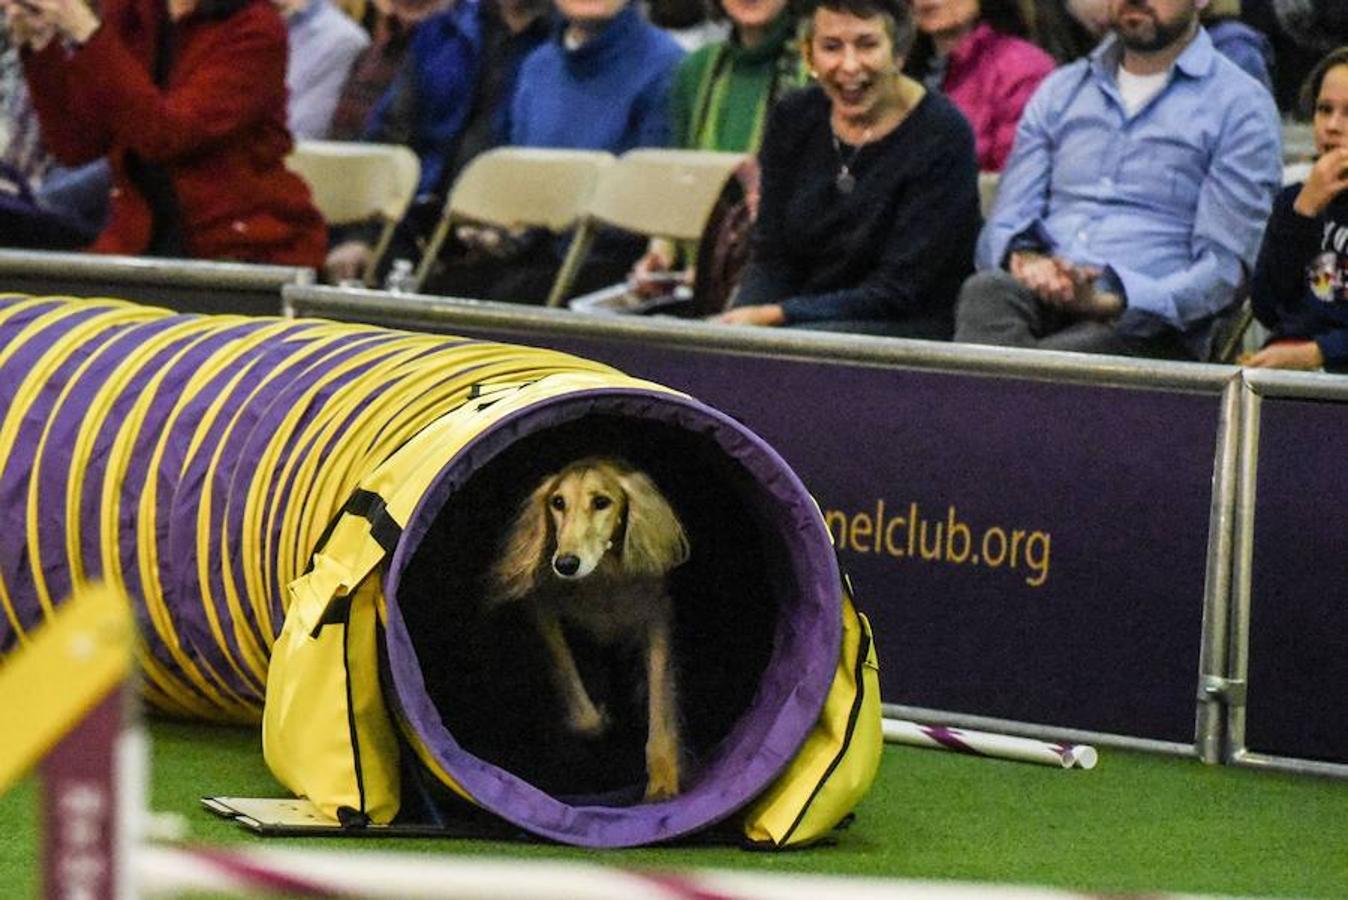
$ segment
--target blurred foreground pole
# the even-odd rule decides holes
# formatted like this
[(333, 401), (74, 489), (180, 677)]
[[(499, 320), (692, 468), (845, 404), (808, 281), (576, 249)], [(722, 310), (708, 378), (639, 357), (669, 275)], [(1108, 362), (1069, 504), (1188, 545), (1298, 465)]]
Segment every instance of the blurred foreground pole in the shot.
[(129, 687), (134, 637), (129, 602), (116, 592), (100, 587), (77, 592), (0, 667), (0, 793), (37, 763), (42, 779), (42, 896), (67, 900), (129, 900), (133, 894), (128, 856), (143, 806), (144, 764), (143, 739), (135, 722), (135, 698)]

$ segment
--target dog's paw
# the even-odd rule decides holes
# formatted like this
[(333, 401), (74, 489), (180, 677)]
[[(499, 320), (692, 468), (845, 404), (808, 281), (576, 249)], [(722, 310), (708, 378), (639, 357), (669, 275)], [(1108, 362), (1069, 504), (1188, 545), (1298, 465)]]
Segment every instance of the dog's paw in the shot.
[(656, 802), (672, 798), (679, 793), (679, 775), (677, 766), (670, 764), (652, 764), (648, 773), (648, 781), (644, 798), (646, 802)]
[(575, 711), (569, 716), (568, 726), (572, 732), (582, 737), (590, 738), (599, 737), (608, 729), (609, 719), (603, 706), (591, 706), (587, 709)]
[(657, 800), (666, 800), (678, 793), (678, 755), (669, 753), (646, 753), (646, 803), (653, 803)]

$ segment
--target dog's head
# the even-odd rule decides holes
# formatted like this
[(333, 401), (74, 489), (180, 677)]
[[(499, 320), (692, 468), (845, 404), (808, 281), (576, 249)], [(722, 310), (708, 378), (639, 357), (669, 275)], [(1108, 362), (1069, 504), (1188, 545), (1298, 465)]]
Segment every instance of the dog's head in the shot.
[(500, 600), (515, 599), (530, 591), (544, 577), (576, 582), (600, 570), (632, 577), (660, 577), (688, 559), (689, 547), (684, 529), (665, 498), (646, 474), (613, 457), (590, 457), (570, 464), (543, 480), (523, 504), (508, 535), (501, 556), (493, 570), (494, 594)]

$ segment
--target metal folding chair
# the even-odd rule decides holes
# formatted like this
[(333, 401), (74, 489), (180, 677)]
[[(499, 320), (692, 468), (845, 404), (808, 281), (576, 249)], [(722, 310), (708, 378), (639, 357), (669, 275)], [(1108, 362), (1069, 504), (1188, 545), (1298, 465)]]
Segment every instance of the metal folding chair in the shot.
[(364, 278), (366, 285), (371, 285), (380, 262), (387, 251), (398, 223), (404, 216), (415, 194), (420, 174), (420, 163), (415, 153), (405, 146), (370, 143), (308, 140), (300, 141), (287, 159), (287, 165), (308, 183), (316, 205), (328, 223), (334, 225), (348, 224), (376, 219), (382, 222), (381, 232), (373, 251), (373, 258)]
[(471, 223), (510, 229), (522, 227), (542, 227), (560, 234), (572, 228), (580, 218), (603, 172), (614, 163), (614, 156), (606, 151), (505, 147), (492, 150), (475, 157), (459, 174), (452, 186), (443, 210), (416, 271), (416, 287), (420, 289), (452, 230), (458, 224)]
[(635, 149), (624, 154), (604, 172), (586, 208), (549, 295), (548, 306), (559, 306), (575, 281), (598, 228), (609, 226), (652, 237), (694, 241), (700, 239), (710, 214), (727, 183), (745, 158), (745, 154), (673, 149)]

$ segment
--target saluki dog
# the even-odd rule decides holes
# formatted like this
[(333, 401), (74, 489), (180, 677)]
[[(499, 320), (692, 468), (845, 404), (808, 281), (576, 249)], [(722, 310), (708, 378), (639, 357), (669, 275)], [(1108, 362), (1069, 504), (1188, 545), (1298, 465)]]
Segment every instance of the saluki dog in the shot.
[(666, 585), (666, 574), (689, 558), (689, 546), (683, 525), (649, 476), (617, 458), (588, 456), (543, 479), (521, 507), (504, 540), (502, 550), (491, 571), (491, 599), (497, 602), (525, 601), (548, 650), (552, 679), (565, 706), (569, 729), (586, 737), (601, 734), (608, 725), (605, 711), (590, 698), (562, 628), (563, 620), (581, 629), (602, 644), (633, 643), (644, 651), (649, 719), (645, 746), (648, 802), (677, 795), (680, 787), (680, 737), (672, 643), (672, 604)]

